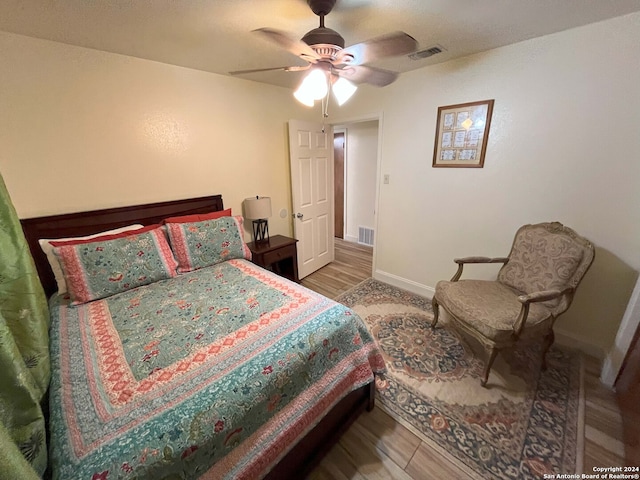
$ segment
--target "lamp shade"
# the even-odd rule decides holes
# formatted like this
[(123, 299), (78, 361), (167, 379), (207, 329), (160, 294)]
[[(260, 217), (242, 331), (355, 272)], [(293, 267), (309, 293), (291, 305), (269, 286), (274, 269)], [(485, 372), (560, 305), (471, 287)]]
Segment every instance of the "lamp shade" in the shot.
[(312, 107), (314, 106), (314, 100), (309, 93), (309, 92), (304, 91), (304, 89), (299, 89), (294, 92), (294, 97), (301, 103), (307, 106)]
[(327, 75), (323, 70), (317, 69), (312, 69), (303, 81), (302, 88), (304, 88), (314, 100), (319, 100), (326, 96), (328, 91)]
[(332, 91), (337, 101), (339, 106), (342, 106), (355, 92), (357, 88), (356, 85), (341, 77), (339, 77), (332, 86)]
[(244, 199), (244, 209), (245, 217), (249, 219), (266, 219), (272, 215), (271, 205), (271, 201), (270, 197), (261, 197), (257, 196)]
[(294, 93), (295, 98), (306, 106), (313, 106), (315, 100), (319, 100), (325, 97), (328, 92), (328, 83), (327, 74), (322, 69), (314, 68), (307, 74), (296, 91)]

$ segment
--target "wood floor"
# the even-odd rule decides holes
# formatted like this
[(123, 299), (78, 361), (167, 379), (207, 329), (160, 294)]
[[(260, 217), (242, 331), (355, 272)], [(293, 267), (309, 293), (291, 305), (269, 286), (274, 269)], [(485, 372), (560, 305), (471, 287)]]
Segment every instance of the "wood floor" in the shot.
[[(363, 413), (308, 478), (313, 480), (332, 479), (400, 479), (465, 479), (470, 478), (424, 443), (414, 434), (376, 406), (372, 413)], [(600, 361), (595, 358), (586, 356), (584, 360), (585, 370), (585, 415), (583, 472), (594, 473), (593, 467), (625, 466), (622, 422), (614, 393), (599, 382)], [(301, 280), (303, 285), (333, 299), (372, 275), (372, 248), (336, 239), (335, 262)], [(560, 473), (582, 473), (578, 472), (555, 472)]]
[(370, 247), (346, 241), (336, 238), (335, 251), (335, 259), (332, 263), (304, 278), (301, 282), (304, 286), (333, 299), (363, 281), (372, 276), (372, 261), (373, 249)]

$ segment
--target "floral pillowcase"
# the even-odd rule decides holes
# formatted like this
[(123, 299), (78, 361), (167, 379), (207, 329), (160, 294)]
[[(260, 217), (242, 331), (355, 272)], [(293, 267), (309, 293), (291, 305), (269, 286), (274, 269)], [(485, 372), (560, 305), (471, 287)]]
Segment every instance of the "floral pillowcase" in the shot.
[(176, 262), (161, 226), (156, 225), (115, 235), (109, 235), (87, 240), (80, 240), (64, 242), (51, 242), (62, 268), (73, 305), (107, 297), (114, 294), (176, 276)]
[(178, 272), (183, 273), (219, 263), (234, 258), (242, 258), (251, 259), (251, 253), (243, 239), (242, 228), (243, 218), (239, 216), (228, 216), (220, 218), (196, 222), (177, 223), (169, 222), (165, 223), (172, 249), (178, 262)]

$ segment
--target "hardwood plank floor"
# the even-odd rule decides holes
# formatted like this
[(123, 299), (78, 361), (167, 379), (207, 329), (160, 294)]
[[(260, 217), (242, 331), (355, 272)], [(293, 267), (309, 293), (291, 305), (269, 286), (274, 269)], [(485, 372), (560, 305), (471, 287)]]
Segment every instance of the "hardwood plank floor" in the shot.
[[(384, 479), (465, 479), (469, 477), (377, 406), (373, 412), (362, 414), (308, 478), (314, 480), (341, 479), (363, 480)], [(585, 395), (584, 459), (582, 472), (556, 472), (561, 473), (594, 473), (593, 467), (625, 466), (622, 421), (614, 392), (602, 385), (599, 380), (601, 362), (596, 358), (584, 355), (585, 375), (584, 381)], [(328, 297), (335, 298), (372, 275), (372, 248), (336, 239), (335, 261), (302, 280), (303, 285)]]
[(339, 295), (372, 276), (372, 262), (373, 248), (335, 238), (335, 260), (326, 266), (304, 278), (301, 282), (304, 286), (328, 297), (334, 299)]

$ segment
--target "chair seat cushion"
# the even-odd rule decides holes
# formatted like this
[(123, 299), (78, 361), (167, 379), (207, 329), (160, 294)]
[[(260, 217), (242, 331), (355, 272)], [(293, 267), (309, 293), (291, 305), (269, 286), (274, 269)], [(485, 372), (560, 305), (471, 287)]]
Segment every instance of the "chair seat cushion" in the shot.
[[(463, 323), (475, 330), (487, 338), (498, 344), (508, 342), (512, 339), (514, 325), (523, 305), (516, 299), (522, 293), (496, 281), (474, 280), (461, 280), (456, 282), (440, 281), (436, 286), (435, 296), (439, 304), (443, 306), (455, 319), (459, 323)], [(552, 321), (552, 313), (544, 304), (531, 303), (529, 313), (523, 334), (546, 329)]]

